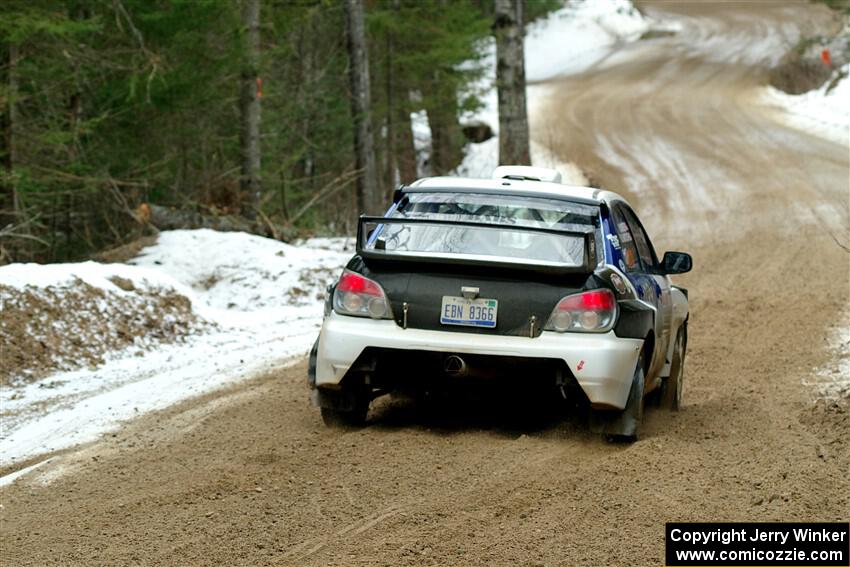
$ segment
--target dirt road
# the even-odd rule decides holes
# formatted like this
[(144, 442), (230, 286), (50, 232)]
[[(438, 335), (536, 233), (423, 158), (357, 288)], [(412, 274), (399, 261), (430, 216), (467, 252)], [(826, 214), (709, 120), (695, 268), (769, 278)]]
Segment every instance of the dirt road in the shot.
[(829, 13), (815, 5), (733, 4), (716, 7), (649, 6), (675, 15), (685, 27), (677, 35), (641, 42), (625, 50), (628, 58), (554, 84), (547, 113), (535, 116), (534, 137), (588, 169), (597, 182), (629, 194), (662, 249), (693, 251), (696, 271), (677, 280), (691, 290), (692, 312), (685, 409), (680, 414), (650, 411), (643, 438), (632, 446), (607, 445), (571, 421), (545, 421), (475, 407), (473, 418), (454, 411), (437, 421), (397, 404), (382, 404), (372, 412), (370, 428), (353, 432), (327, 431), (306, 398), (304, 364), (139, 420), (105, 440), (63, 455), (0, 492), (0, 557), (4, 565), (55, 564), (525, 565), (661, 565), (665, 521), (848, 520), (850, 415), (846, 404), (815, 403), (804, 381), (832, 357), (824, 340), (836, 324), (846, 328), (850, 257), (839, 245), (848, 241), (848, 149), (784, 127), (752, 103), (753, 87), (763, 82), (765, 61), (804, 27), (828, 26)]

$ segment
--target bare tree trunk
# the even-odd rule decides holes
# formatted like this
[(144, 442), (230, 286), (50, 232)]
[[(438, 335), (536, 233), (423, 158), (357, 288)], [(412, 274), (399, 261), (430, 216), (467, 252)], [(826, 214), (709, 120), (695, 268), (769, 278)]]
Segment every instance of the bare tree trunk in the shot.
[(240, 138), (242, 158), (241, 169), (240, 189), (247, 194), (250, 210), (245, 212), (252, 216), (259, 210), (262, 191), (260, 173), (261, 160), (260, 147), (260, 110), (261, 88), (259, 73), (260, 45), (260, 0), (242, 0), (242, 23), (245, 31), (244, 62), (241, 79), (241, 94), (240, 98), (241, 118), (241, 134)]
[(357, 183), (357, 204), (360, 211), (370, 214), (380, 213), (382, 207), (375, 154), (374, 140), (370, 114), (371, 103), (368, 61), (362, 0), (345, 0), (345, 7), (350, 65), (349, 72), (351, 87), (351, 103), (355, 129), (354, 138), (357, 169), (362, 171)]
[(497, 83), (499, 122), (499, 164), (530, 164), (529, 133), (525, 88), (525, 81), (523, 31), (523, 0), (495, 0), (495, 20), (493, 28), (497, 49)]

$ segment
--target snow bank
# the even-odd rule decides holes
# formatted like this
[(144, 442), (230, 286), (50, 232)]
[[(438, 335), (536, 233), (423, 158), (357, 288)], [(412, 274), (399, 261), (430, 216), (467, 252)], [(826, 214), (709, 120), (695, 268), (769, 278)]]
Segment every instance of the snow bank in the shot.
[[(643, 16), (628, 0), (584, 0), (571, 2), (563, 8), (552, 13), (545, 19), (533, 23), (526, 29), (525, 48), (526, 81), (530, 84), (546, 81), (559, 76), (581, 72), (602, 62), (618, 45), (638, 39), (643, 33), (658, 26), (656, 22)], [(491, 126), (496, 136), (484, 142), (467, 144), (465, 158), (454, 174), (470, 177), (488, 177), (498, 162), (498, 100), (495, 85), (495, 41), (487, 40), (481, 45), (482, 59), (478, 64), (488, 70), (469, 91), (478, 93), (483, 106), (479, 110), (464, 114), (462, 122), (481, 121)], [(565, 184), (586, 185), (588, 181), (576, 165), (556, 159), (542, 144), (531, 142), (532, 165), (551, 167), (559, 170)], [(545, 91), (533, 85), (527, 88), (527, 103), (530, 113), (545, 96)], [(419, 138), (423, 136), (419, 125)]]
[(846, 146), (850, 143), (850, 77), (850, 65), (846, 65), (834, 72), (832, 79), (819, 89), (798, 95), (789, 95), (771, 86), (764, 87), (760, 94), (760, 101), (767, 106), (779, 109), (782, 121), (790, 126)]
[[(180, 342), (162, 345), (154, 350), (145, 350), (136, 344), (108, 354), (97, 368), (58, 372), (43, 379), (0, 390), (0, 468), (36, 455), (92, 440), (138, 414), (164, 408), (188, 397), (199, 395), (264, 370), (281, 368), (307, 352), (315, 339), (321, 322), (325, 287), (336, 278), (350, 255), (351, 239), (312, 239), (295, 246), (243, 233), (223, 233), (207, 230), (162, 232), (156, 245), (144, 249), (131, 265), (86, 263), (43, 266), (16, 264), (0, 268), (0, 286), (21, 292), (43, 291), (52, 288), (74, 289), (82, 282), (104, 292), (98, 317), (106, 317), (112, 300), (133, 294), (112, 282), (116, 275), (126, 280), (119, 285), (156, 293), (172, 293), (186, 298), (199, 325)], [(84, 347), (98, 348), (97, 339), (86, 339)]]
[(141, 289), (172, 289), (184, 292), (188, 290), (171, 276), (158, 270), (149, 270), (121, 264), (104, 264), (89, 262), (65, 264), (12, 264), (0, 267), (0, 284), (22, 290), (29, 288), (65, 287), (72, 285), (78, 280), (107, 292), (127, 292), (113, 281), (117, 277), (132, 280)]
[(256, 325), (303, 313), (304, 308), (320, 311), (327, 283), (339, 274), (340, 267), (351, 255), (339, 253), (346, 247), (345, 239), (324, 240), (312, 239), (308, 245), (296, 246), (241, 232), (226, 233), (203, 229), (162, 232), (156, 245), (145, 249), (130, 263), (151, 270), (162, 271), (191, 289), (199, 304), (199, 314), (222, 325)]
[(634, 41), (656, 24), (641, 14), (629, 0), (585, 0), (570, 3), (563, 8), (550, 14), (546, 19), (535, 22), (527, 27), (525, 43), (525, 56), (526, 78), (530, 83), (548, 80), (561, 75), (578, 73), (587, 69), (605, 59), (615, 47), (625, 42)]

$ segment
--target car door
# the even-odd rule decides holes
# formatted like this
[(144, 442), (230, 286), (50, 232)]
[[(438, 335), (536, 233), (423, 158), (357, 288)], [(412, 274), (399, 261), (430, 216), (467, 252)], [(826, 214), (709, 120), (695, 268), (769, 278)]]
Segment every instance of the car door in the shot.
[(658, 261), (650, 240), (643, 227), (632, 210), (626, 204), (618, 203), (613, 207), (613, 215), (620, 243), (623, 263), (621, 267), (633, 284), (639, 299), (655, 310), (654, 332), (655, 340), (651, 363), (646, 378), (647, 389), (652, 389), (660, 371), (664, 366), (672, 321), (672, 304), (669, 278), (657, 272)]

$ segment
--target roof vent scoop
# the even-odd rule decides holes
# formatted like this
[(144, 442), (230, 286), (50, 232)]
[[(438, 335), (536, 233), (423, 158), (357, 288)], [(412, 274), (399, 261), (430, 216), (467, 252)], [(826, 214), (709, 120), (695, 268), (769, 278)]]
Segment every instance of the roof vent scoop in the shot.
[(499, 166), (493, 172), (491, 178), (496, 179), (510, 179), (522, 181), (540, 181), (560, 184), (562, 180), (561, 174), (554, 169), (529, 166), (509, 165), (511, 166)]

